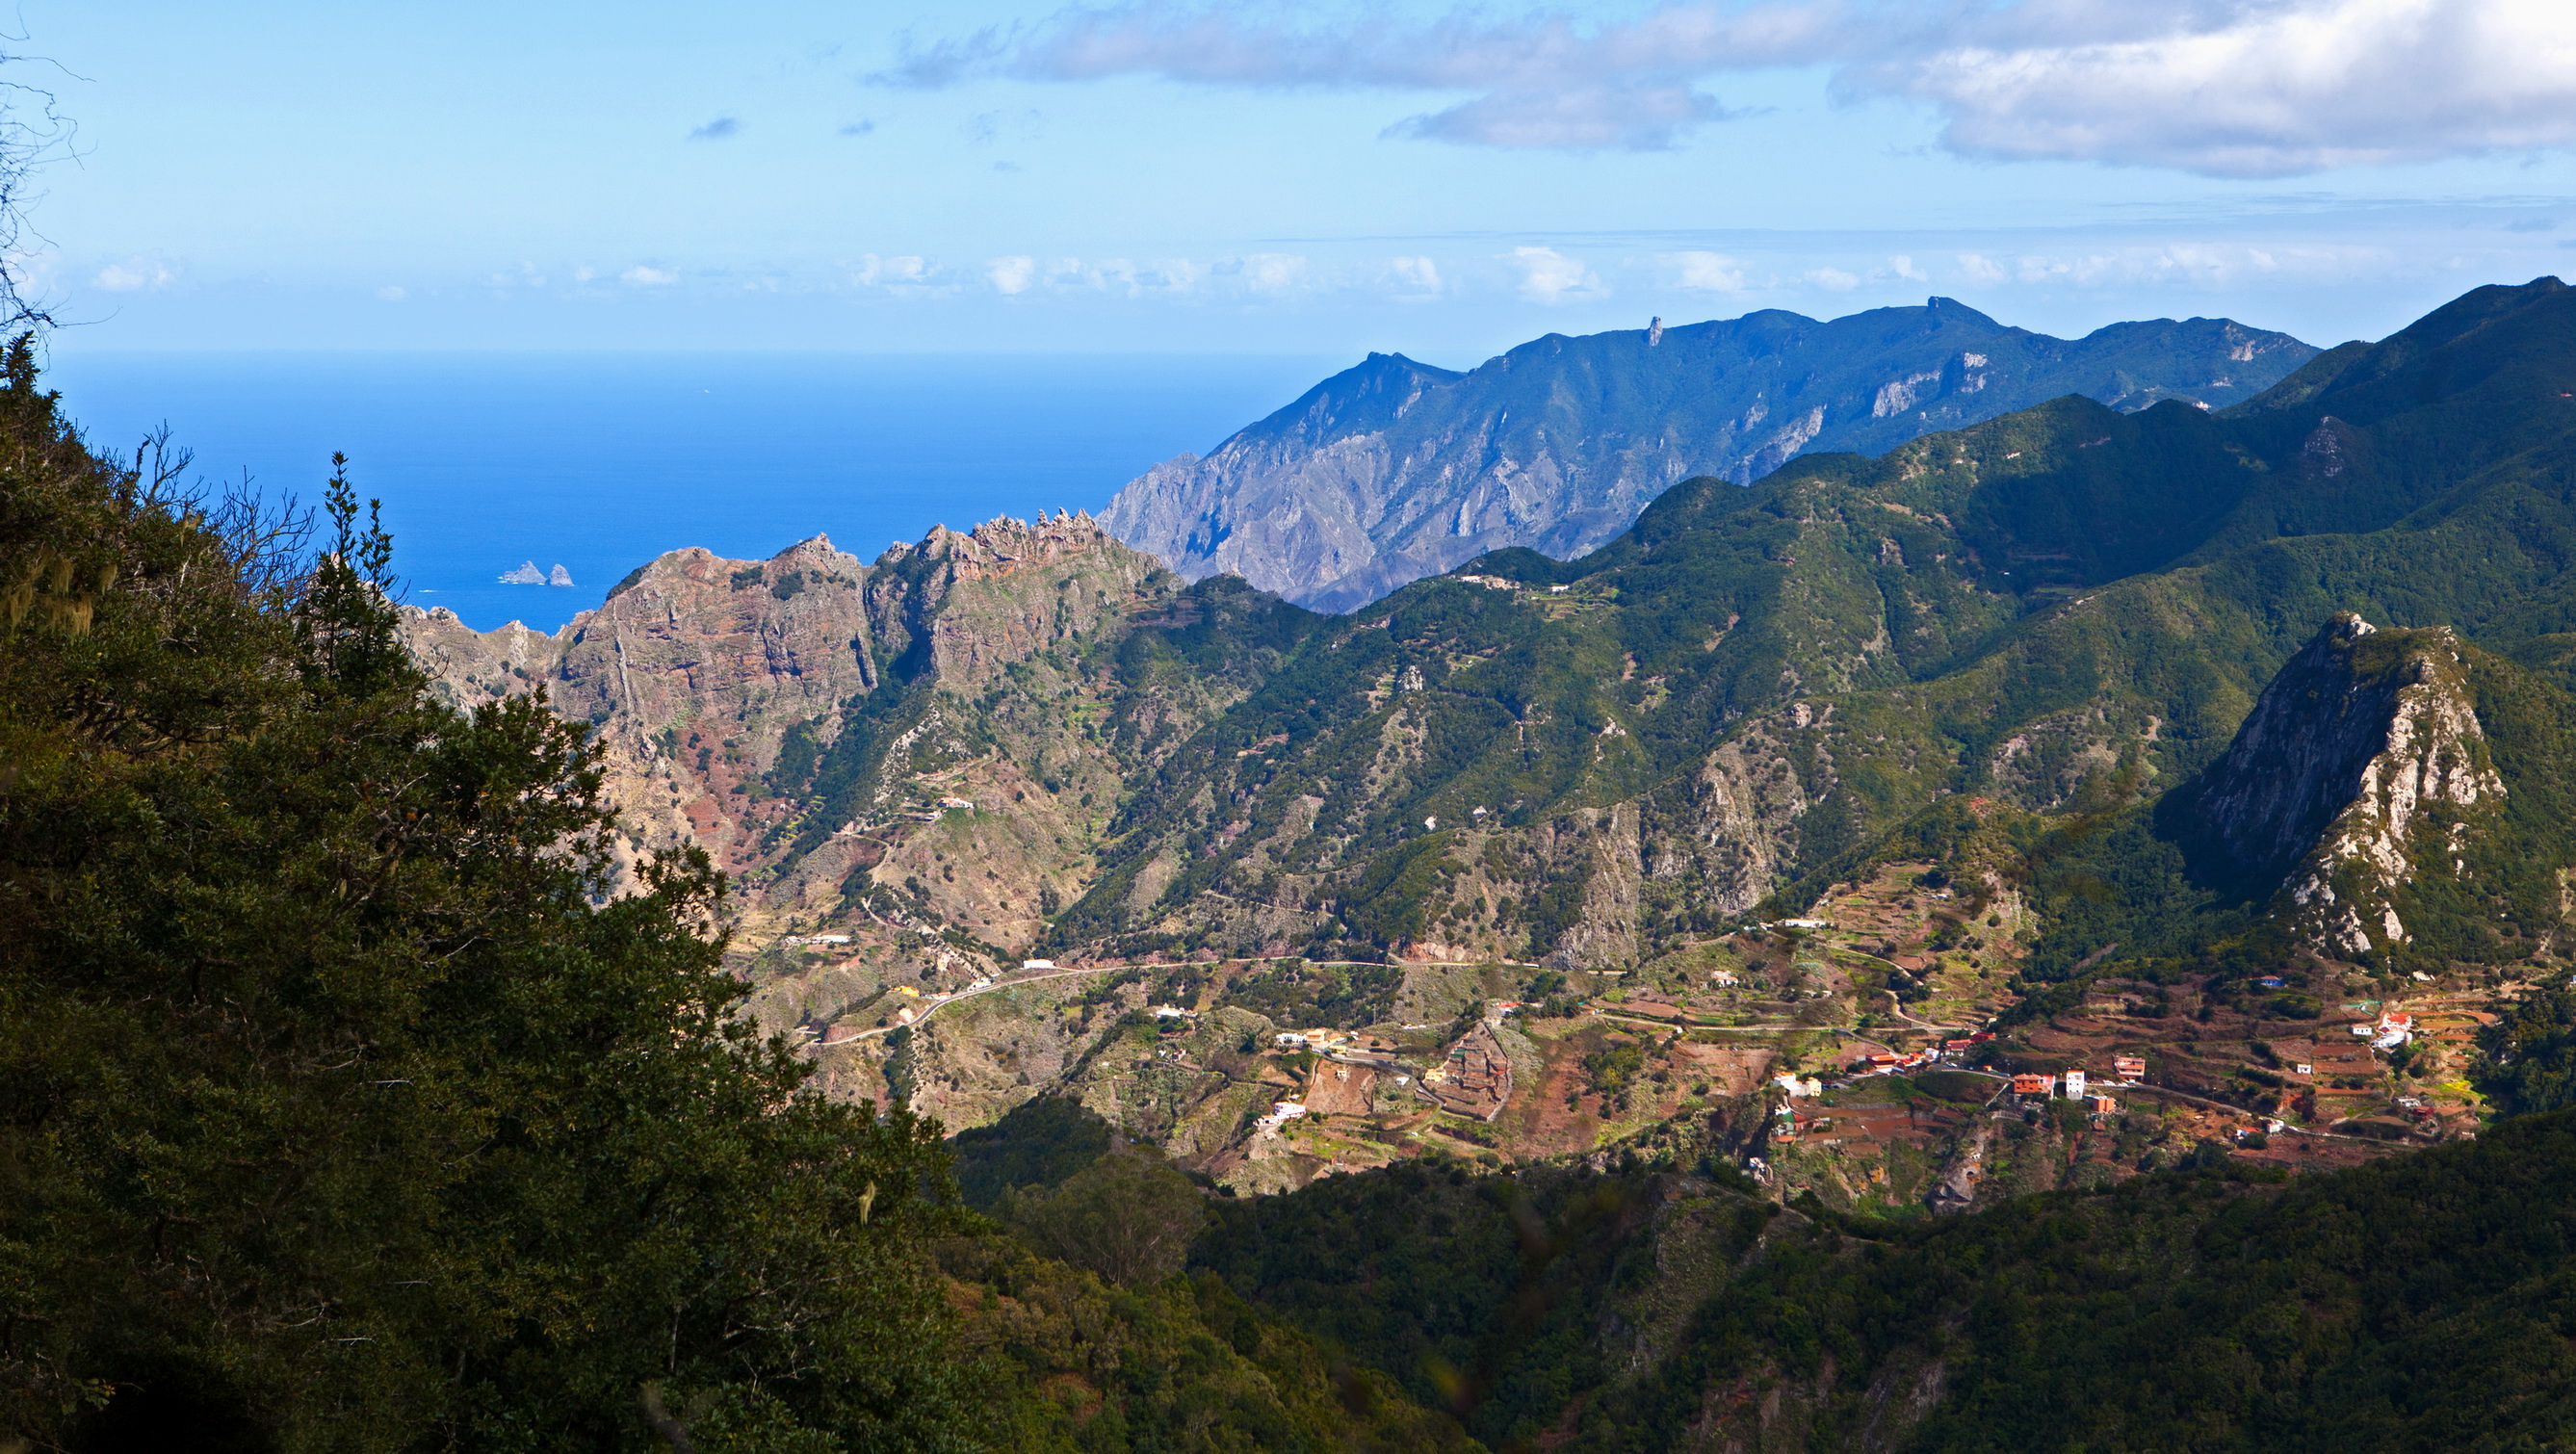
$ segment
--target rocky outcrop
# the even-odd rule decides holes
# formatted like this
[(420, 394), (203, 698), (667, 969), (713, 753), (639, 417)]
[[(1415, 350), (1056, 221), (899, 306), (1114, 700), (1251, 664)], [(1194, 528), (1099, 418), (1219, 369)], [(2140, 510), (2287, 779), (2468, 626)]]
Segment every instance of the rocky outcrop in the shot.
[[(543, 690), (554, 709), (598, 728), (605, 794), (622, 812), (617, 855), (630, 868), (655, 852), (700, 847), (736, 880), (736, 957), (758, 961), (783, 935), (824, 930), (849, 935), (848, 957), (871, 968), (835, 995), (854, 1004), (891, 981), (964, 981), (1028, 949), (1051, 911), (1089, 886), (1095, 840), (1136, 776), (1260, 675), (1228, 672), (1222, 628), (1236, 616), (1294, 609), (1216, 581), (1192, 588), (1079, 513), (1024, 521), (1004, 517), (963, 533), (942, 527), (865, 563), (817, 535), (763, 561), (730, 560), (699, 548), (668, 552), (623, 579), (602, 605), (550, 636), (514, 624), (476, 633), (447, 611), (405, 611), (404, 634), (441, 694), (461, 707)], [(1130, 637), (1188, 630), (1203, 638), (1198, 670), (1160, 670), (1155, 650), (1127, 649)], [(812, 1017), (814, 996), (801, 990), (764, 998), (784, 1024)], [(796, 983), (839, 983), (841, 971), (793, 957)]]
[(2316, 352), (2298, 340), (2220, 320), (2120, 324), (2072, 342), (2007, 327), (1948, 299), (1919, 308), (1881, 309), (1826, 323), (1771, 310), (1724, 322), (1535, 340), (1464, 374), (1377, 353), (1202, 456), (1181, 455), (1129, 483), (1101, 518), (1114, 535), (1167, 561), (1188, 579), (1226, 571), (1316, 609), (1349, 610), (1498, 548), (1524, 545), (1564, 559), (1611, 539), (1669, 486), (1697, 474), (1748, 483), (1805, 452), (1847, 450), (1878, 454), (1920, 434), (1974, 422), (2072, 392), (2127, 410), (2178, 397), (2214, 408), (2252, 397)]
[(2247, 717), (2225, 756), (2191, 790), (2190, 810), (2227, 861), (2256, 883), (2278, 883), (2303, 940), (2322, 953), (2352, 959), (2410, 941), (2396, 898), (2418, 876), (2459, 873), (2467, 836), (2506, 793), (2479, 724), (2460, 642), (2448, 628), (2382, 632), (2349, 612), (2336, 617), (2279, 672)]

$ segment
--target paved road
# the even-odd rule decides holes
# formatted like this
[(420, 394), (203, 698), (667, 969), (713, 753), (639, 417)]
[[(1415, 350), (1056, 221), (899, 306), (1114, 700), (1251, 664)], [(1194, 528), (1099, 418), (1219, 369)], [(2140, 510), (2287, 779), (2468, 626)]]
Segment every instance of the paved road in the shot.
[[(910, 1024), (916, 1025), (927, 1019), (932, 1011), (964, 999), (1048, 980), (1125, 970), (1169, 970), (1184, 967), (1177, 964), (1106, 964), (1059, 970), (1001, 980), (982, 988), (955, 992), (942, 999), (929, 1001)], [(1531, 969), (1538, 966), (1509, 961), (1478, 960), (1474, 961), (1402, 961), (1406, 964), (1439, 967), (1471, 967), (1491, 963)], [(838, 1046), (859, 1039), (885, 1035), (906, 1025), (892, 1025), (864, 1030), (830, 1043)], [(1388, 967), (1374, 961), (1306, 961), (1324, 967)], [(1208, 962), (1218, 964), (1263, 962), (1258, 959), (1228, 959)]]
[(996, 981), (987, 986), (959, 991), (942, 998), (926, 1001), (920, 1013), (908, 1024), (870, 1028), (828, 1043), (843, 1046), (856, 1040), (889, 1034), (896, 1029), (909, 1028), (925, 1021), (934, 1010), (962, 1000), (1040, 982), (1148, 966), (1113, 964), (1058, 970)]

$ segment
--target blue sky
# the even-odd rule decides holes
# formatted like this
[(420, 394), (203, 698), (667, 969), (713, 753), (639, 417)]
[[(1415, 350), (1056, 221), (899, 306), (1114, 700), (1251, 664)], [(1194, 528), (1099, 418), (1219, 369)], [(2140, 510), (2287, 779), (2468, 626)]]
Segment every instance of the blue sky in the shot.
[(28, 3), (20, 10), (18, 80), (46, 86), (77, 129), (72, 156), (45, 169), (28, 269), (68, 320), (61, 348), (846, 349), (864, 351), (1407, 354), (1466, 364), (1528, 337), (1788, 308), (1822, 317), (1944, 293), (2021, 324), (2064, 334), (2131, 317), (2224, 314), (2325, 342), (2382, 334), (2469, 286), (2557, 272), (2576, 255), (2576, 7), (2515, 0), (1982, 0), (1894, 5), (1837, 0), (1470, 10), (1443, 5), (586, 4)]

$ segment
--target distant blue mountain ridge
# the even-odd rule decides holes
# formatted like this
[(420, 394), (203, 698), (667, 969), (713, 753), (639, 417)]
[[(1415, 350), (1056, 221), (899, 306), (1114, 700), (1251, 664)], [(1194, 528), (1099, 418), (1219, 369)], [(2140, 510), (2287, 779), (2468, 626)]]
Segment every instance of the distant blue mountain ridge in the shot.
[(1376, 353), (1201, 456), (1179, 455), (1126, 485), (1101, 518), (1109, 531), (1193, 579), (1228, 572), (1315, 609), (1349, 610), (1495, 549), (1520, 545), (1568, 559), (1612, 539), (1672, 484), (1703, 475), (1750, 483), (1799, 455), (1828, 452), (1879, 454), (1921, 434), (1965, 425), (2074, 393), (2126, 412), (2174, 398), (2214, 410), (2253, 398), (2319, 352), (2304, 341), (2219, 318), (2115, 323), (2074, 341), (2007, 326), (1955, 300), (1933, 297), (1924, 306), (1878, 309), (1824, 322), (1773, 309), (1730, 320), (1573, 336), (1548, 334), (1463, 373)]

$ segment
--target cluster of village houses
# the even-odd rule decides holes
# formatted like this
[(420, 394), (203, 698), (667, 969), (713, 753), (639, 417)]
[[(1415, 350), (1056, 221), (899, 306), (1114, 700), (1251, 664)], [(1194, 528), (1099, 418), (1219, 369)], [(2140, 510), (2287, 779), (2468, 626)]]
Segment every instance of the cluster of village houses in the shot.
[[(2023, 1073), (2010, 1076), (2010, 1094), (2020, 1100), (2070, 1099), (2083, 1104), (2088, 1113), (2099, 1115), (2117, 1114), (2119, 1107), (2113, 1096), (2092, 1089), (2086, 1070), (2077, 1068), (2059, 1074)], [(1992, 1032), (1979, 1032), (1968, 1037), (1946, 1041), (1938, 1048), (1908, 1053), (1876, 1052), (1850, 1066), (1854, 1078), (1896, 1074), (1938, 1066), (1947, 1058), (1958, 1057), (1995, 1038)], [(1793, 1116), (1790, 1100), (1820, 1096), (1826, 1088), (1821, 1078), (1802, 1078), (1792, 1071), (1784, 1070), (1774, 1073), (1772, 1081), (1785, 1097), (1776, 1113), (1784, 1118)], [(2115, 1056), (2112, 1067), (2118, 1083), (2132, 1085), (2143, 1082), (2147, 1067), (2143, 1056)]]
[[(1330, 1061), (1394, 1075), (1396, 1085), (1413, 1085), (1414, 1095), (1456, 1114), (1492, 1121), (1510, 1098), (1513, 1077), (1509, 1061), (1489, 1024), (1479, 1023), (1415, 1084), (1389, 1044), (1345, 1030), (1324, 1028), (1278, 1031), (1272, 1040), (1276, 1049), (1309, 1051)], [(2057, 1074), (2021, 1073), (2010, 1077), (2009, 1093), (2018, 1101), (2074, 1100), (2095, 1116), (2117, 1114), (2119, 1102), (2092, 1083), (2080, 1067)], [(1916, 1052), (1874, 1052), (1847, 1067), (1853, 1078), (1901, 1074), (1963, 1059), (1996, 1035), (1982, 1031)], [(2368, 1041), (2374, 1050), (2390, 1050), (2408, 1043), (2417, 1028), (2413, 1015), (2387, 1008), (2373, 1020), (2352, 1024), (2351, 1035)], [(1793, 1118), (1790, 1101), (1821, 1096), (1825, 1081), (1783, 1069), (1771, 1077), (1783, 1098), (1777, 1114)], [(950, 994), (929, 995), (903, 985), (895, 993), (920, 1005), (898, 1005), (893, 1023), (907, 1026)], [(1310, 1111), (1300, 1100), (1281, 1099), (1256, 1124), (1261, 1132), (1272, 1132)], [(2117, 1056), (2112, 1064), (2118, 1084), (2133, 1085), (2143, 1082), (2147, 1067), (2142, 1056)], [(779, 942), (792, 946), (842, 947), (852, 941), (848, 934), (784, 935)], [(1149, 1011), (1156, 1020), (1195, 1020), (1191, 1010), (1159, 1005)], [(1027, 974), (1056, 970), (1053, 961), (1029, 958), (1020, 966)], [(1501, 1016), (1526, 1009), (1521, 1003), (1504, 1001), (1494, 1007)], [(967, 992), (986, 990), (994, 981), (979, 976), (966, 987)], [(1824, 927), (1823, 921), (1783, 920), (1792, 928)], [(827, 1044), (856, 1035), (835, 1025)], [(2302, 1063), (2294, 1068), (2303, 1077), (2313, 1069)]]

